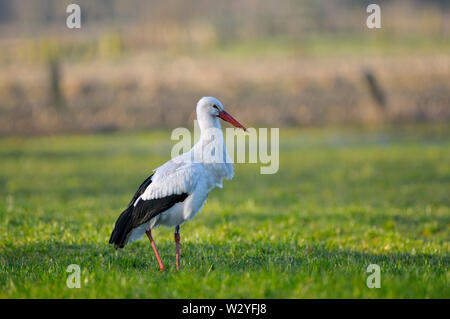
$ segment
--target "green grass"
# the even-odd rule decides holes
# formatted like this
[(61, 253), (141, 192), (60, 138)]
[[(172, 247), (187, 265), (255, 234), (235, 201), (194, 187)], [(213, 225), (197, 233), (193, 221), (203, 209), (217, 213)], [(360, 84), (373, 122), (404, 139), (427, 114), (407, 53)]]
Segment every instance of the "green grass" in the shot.
[[(234, 180), (224, 182), (224, 189), (214, 189), (201, 213), (181, 228), (182, 246), (182, 271), (176, 272), (172, 229), (159, 228), (153, 233), (168, 271), (160, 274), (149, 243), (144, 239), (116, 252), (107, 242), (115, 220), (127, 203), (138, 185), (154, 168), (167, 160), (170, 148), (170, 132), (29, 138), (0, 138), (0, 298), (103, 298), (107, 297), (168, 298), (314, 298), (318, 297), (347, 298), (415, 298), (428, 297), (449, 298), (449, 248), (450, 132), (448, 128), (431, 126), (388, 129), (327, 129), (281, 130), (280, 169), (276, 175), (259, 175), (259, 165), (242, 164), (237, 166)], [(82, 288), (68, 290), (66, 267), (70, 264), (80, 264), (82, 272)], [(373, 263), (381, 266), (381, 289), (369, 289), (366, 285), (366, 267)]]

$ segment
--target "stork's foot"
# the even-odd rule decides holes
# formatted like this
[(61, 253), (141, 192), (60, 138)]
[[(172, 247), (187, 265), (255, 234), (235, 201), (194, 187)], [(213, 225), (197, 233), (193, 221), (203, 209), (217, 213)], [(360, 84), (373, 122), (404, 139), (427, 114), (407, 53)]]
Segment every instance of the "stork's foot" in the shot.
[(154, 251), (156, 257), (159, 264), (160, 270), (159, 272), (161, 272), (165, 270), (164, 264), (163, 264), (158, 252), (156, 245), (153, 239), (151, 234), (151, 230), (147, 230), (149, 231), (146, 231), (146, 234), (149, 239), (149, 240)]

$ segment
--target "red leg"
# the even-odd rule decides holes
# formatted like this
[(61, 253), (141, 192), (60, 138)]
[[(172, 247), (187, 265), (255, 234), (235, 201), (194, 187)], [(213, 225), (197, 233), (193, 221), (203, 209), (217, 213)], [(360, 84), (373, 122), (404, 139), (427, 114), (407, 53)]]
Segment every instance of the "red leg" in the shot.
[(149, 239), (155, 254), (160, 267), (160, 271), (163, 271), (165, 268), (162, 262), (160, 257), (155, 243), (153, 239), (151, 234), (151, 230), (147, 230), (149, 231), (146, 231), (147, 236)]
[(175, 232), (174, 236), (175, 240), (176, 248), (176, 267), (178, 271), (180, 267), (180, 241), (179, 226), (177, 226)]

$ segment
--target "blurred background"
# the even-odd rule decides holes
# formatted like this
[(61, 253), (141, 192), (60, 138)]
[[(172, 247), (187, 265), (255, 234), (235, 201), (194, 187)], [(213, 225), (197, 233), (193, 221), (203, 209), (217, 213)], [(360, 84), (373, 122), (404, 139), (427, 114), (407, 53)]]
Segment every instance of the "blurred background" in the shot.
[(412, 1), (376, 1), (381, 7), (381, 29), (368, 29), (366, 25), (366, 7), (371, 1), (351, 0), (331, 1), (321, 0), (289, 1), (249, 0), (232, 1), (140, 0), (119, 1), (111, 0), (76, 0), (82, 10), (82, 28), (69, 30), (66, 26), (66, 6), (74, 1), (46, 0), (0, 0), (0, 135), (25, 135), (76, 132), (98, 132), (184, 126), (192, 126), (196, 100), (205, 95), (217, 96), (245, 125), (277, 127), (331, 125), (365, 125), (422, 122), (448, 122), (450, 114), (450, 0)]
[[(227, 0), (0, 0), (0, 298), (213, 298), (450, 298), (450, 245), (450, 1), (438, 0), (303, 0)], [(263, 161), (236, 165), (236, 176), (220, 190), (214, 189), (202, 214), (182, 227), (182, 272), (156, 275), (156, 261), (146, 241), (139, 241), (117, 254), (107, 242), (116, 219), (142, 181), (167, 160), (174, 144), (169, 133), (178, 126), (192, 128), (197, 100), (206, 95), (218, 97), (232, 115), (247, 127), (280, 127), (279, 172), (267, 176), (259, 173)], [(174, 270), (173, 229), (158, 229), (157, 245), (168, 268)], [(74, 263), (82, 266), (83, 289), (68, 289), (66, 267)], [(382, 268), (382, 289), (366, 288), (366, 266), (375, 263)], [(366, 7), (374, 1), (381, 6), (381, 29), (368, 29)], [(81, 5), (81, 29), (68, 29), (66, 8), (71, 2)]]

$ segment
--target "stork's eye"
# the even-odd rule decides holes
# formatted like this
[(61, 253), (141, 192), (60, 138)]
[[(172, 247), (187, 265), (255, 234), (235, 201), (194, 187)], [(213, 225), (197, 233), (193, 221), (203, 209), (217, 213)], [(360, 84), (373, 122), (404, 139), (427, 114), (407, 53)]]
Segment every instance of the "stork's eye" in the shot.
[(219, 111), (219, 109), (217, 105), (213, 105), (213, 107)]

